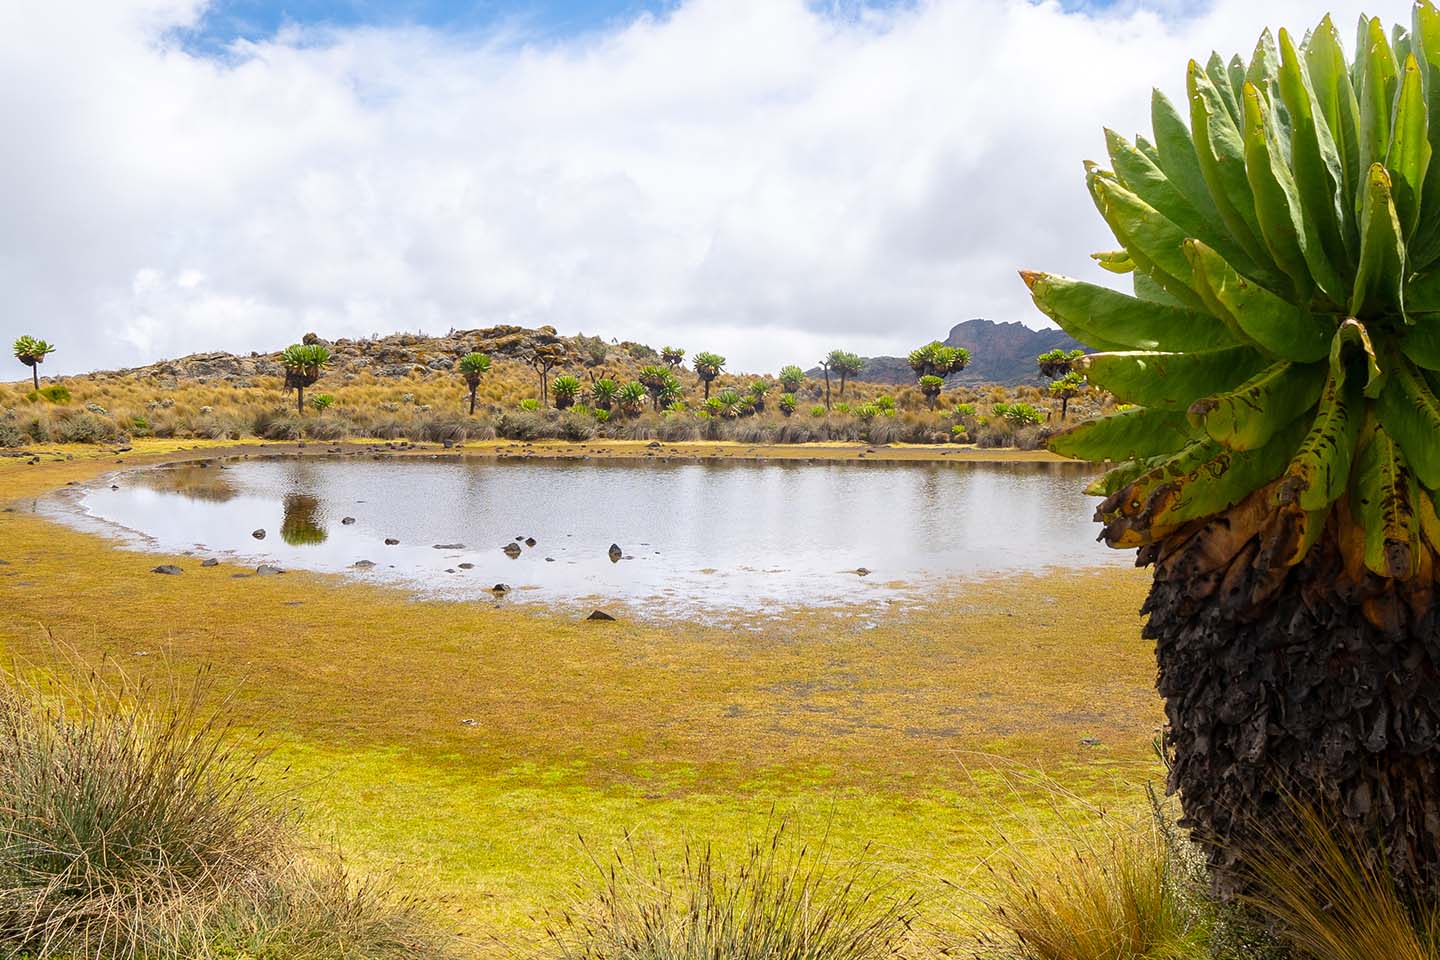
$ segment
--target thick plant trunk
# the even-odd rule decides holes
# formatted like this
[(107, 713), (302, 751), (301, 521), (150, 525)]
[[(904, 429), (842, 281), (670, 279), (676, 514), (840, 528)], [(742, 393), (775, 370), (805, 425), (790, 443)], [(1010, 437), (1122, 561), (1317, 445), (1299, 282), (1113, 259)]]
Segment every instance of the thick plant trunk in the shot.
[(473, 417), (475, 413), (477, 388), (472, 387), (469, 392), (469, 415)]
[(297, 412), (303, 416), (304, 412), (304, 388), (303, 384), (297, 384)]
[(38, 364), (31, 363), (32, 377), (35, 391), (39, 391), (38, 370)]
[[(1230, 515), (1142, 552), (1141, 562), (1156, 561), (1155, 580), (1143, 611), (1150, 616), (1144, 635), (1157, 643), (1158, 683), (1169, 723), (1165, 741), (1173, 761), (1168, 787), (1180, 794), (1186, 824), (1208, 853), (1217, 890), (1228, 897), (1245, 889), (1247, 860), (1268, 843), (1301, 836), (1294, 814), (1306, 806), (1337, 826), (1347, 826), (1406, 893), (1434, 901), (1440, 894), (1440, 634), (1427, 570), (1407, 584), (1346, 567), (1334, 522), (1300, 566), (1268, 572), (1256, 560), (1260, 542), (1230, 528), (1243, 510)], [(1286, 847), (1303, 873), (1303, 850)]]

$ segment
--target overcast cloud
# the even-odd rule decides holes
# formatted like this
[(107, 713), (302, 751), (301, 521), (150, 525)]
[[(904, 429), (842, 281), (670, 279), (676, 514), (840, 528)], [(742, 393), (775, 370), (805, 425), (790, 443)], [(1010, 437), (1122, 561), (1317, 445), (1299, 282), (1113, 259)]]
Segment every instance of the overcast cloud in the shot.
[[(294, 30), (214, 59), (187, 53), (174, 31), (198, 22), (200, 0), (11, 0), (0, 5), (0, 190), (0, 335), (32, 333), (60, 342), (51, 372), (125, 366), (202, 350), (275, 350), (311, 329), (328, 338), (516, 322), (722, 352), (745, 371), (812, 362), (832, 346), (869, 354), (902, 352), (976, 315), (1043, 326), (1014, 271), (1025, 266), (1092, 276), (1086, 253), (1113, 245), (1083, 191), (1081, 160), (1103, 156), (1102, 126), (1146, 130), (1150, 86), (1178, 95), (1187, 57), (1250, 50), (1263, 26), (1309, 27), (1326, 8), (1298, 0), (1135, 1), (1099, 14), (1016, 0), (922, 0), (915, 7), (857, 16), (797, 0), (686, 0), (674, 13), (575, 38), (532, 41), (516, 29), (464, 36), (417, 29)], [(1409, 19), (1406, 0), (1367, 4), (1386, 20)], [(1361, 5), (1330, 3), (1348, 38)]]

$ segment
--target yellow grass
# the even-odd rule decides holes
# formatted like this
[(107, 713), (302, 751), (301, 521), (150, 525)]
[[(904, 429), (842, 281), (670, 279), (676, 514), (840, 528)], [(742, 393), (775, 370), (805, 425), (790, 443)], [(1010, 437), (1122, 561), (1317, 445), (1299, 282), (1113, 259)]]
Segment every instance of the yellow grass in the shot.
[[(955, 584), (918, 606), (797, 612), (767, 623), (585, 623), (568, 614), (467, 603), (414, 602), (400, 592), (313, 574), (232, 580), (237, 568), (124, 550), (27, 513), (28, 498), (112, 468), (116, 457), (88, 447), (49, 452), (40, 465), (0, 459), (0, 498), (16, 511), (0, 513), (0, 648), (44, 663), (57, 643), (92, 663), (108, 657), (132, 674), (191, 671), (212, 664), (221, 678), (243, 683), (242, 719), (274, 737), (285, 776), (312, 805), (311, 829), (334, 837), (362, 865), (393, 869), (406, 884), (443, 893), (458, 924), (510, 942), (535, 930), (531, 918), (566, 894), (584, 864), (578, 836), (603, 850), (634, 830), (663, 849), (677, 850), (686, 836), (737, 848), (777, 810), (803, 831), (825, 830), (842, 856), (873, 840), (876, 857), (928, 897), (927, 917), (952, 932), (966, 929), (971, 883), (983, 883), (982, 859), (1007, 827), (1030, 822), (1029, 797), (998, 772), (1042, 771), (1088, 798), (1125, 805), (1143, 803), (1135, 784), (1153, 775), (1150, 743), (1160, 722), (1150, 647), (1139, 638), (1138, 610), (1149, 578), (1140, 571), (1067, 572)], [(125, 456), (127, 462), (175, 455), (174, 446), (150, 441)], [(149, 569), (169, 561), (185, 567), (182, 577), (156, 577)], [(654, 451), (607, 441), (601, 445), (641, 456)], [(757, 449), (732, 444), (729, 455), (760, 455)], [(712, 455), (717, 444), (696, 444), (692, 455)], [(529, 447), (558, 454), (565, 444)]]

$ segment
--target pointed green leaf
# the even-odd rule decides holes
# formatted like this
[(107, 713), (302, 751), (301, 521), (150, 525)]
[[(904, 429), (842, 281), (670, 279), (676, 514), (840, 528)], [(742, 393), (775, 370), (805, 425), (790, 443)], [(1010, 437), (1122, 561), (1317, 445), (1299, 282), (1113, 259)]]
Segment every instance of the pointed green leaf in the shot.
[(1400, 84), (1400, 91), (1394, 108), (1393, 135), (1385, 163), (1393, 179), (1393, 195), (1403, 237), (1408, 239), (1413, 233), (1419, 218), (1422, 190), (1432, 153), (1428, 127), (1428, 115), (1420, 68), (1413, 56), (1406, 60)]
[(1238, 273), (1215, 251), (1198, 241), (1190, 241), (1186, 246), (1201, 292), (1212, 311), (1274, 357), (1305, 363), (1321, 360), (1329, 352), (1337, 321), (1333, 316), (1311, 314), (1249, 281)]
[(1110, 272), (1118, 274), (1129, 274), (1135, 270), (1135, 265), (1127, 250), (1100, 252), (1091, 254), (1091, 258), (1102, 268)]
[(1365, 566), (1377, 575), (1394, 579), (1407, 579), (1414, 575), (1418, 546), (1418, 518), (1414, 508), (1414, 492), (1402, 451), (1381, 425), (1377, 423), (1368, 439), (1364, 440), (1356, 466), (1351, 508), (1365, 535)]
[(1325, 255), (1336, 273), (1340, 275), (1345, 293), (1333, 301), (1338, 305), (1348, 303), (1348, 285), (1353, 280), (1354, 252), (1348, 247), (1347, 236), (1354, 226), (1354, 212), (1344, 188), (1345, 176), (1338, 150), (1321, 112), (1308, 75), (1287, 31), (1282, 29), (1279, 36), (1281, 64), (1278, 79), (1279, 90), (1291, 124), (1291, 162), (1296, 186), (1306, 219), (1318, 233)]
[(1280, 274), (1256, 264), (1234, 240), (1218, 217), (1207, 217), (1201, 214), (1162, 170), (1134, 146), (1112, 130), (1106, 129), (1107, 146), (1115, 174), (1124, 186), (1176, 225), (1185, 236), (1202, 239), (1219, 251), (1239, 269), (1261, 282), (1278, 289), (1288, 290), (1291, 284)]
[(1327, 377), (1317, 408), (1317, 414), (1277, 489), (1275, 499), (1278, 504), (1298, 503), (1302, 510), (1310, 512), (1326, 508), (1341, 496), (1347, 487), (1358, 433), (1363, 416), (1363, 399), (1358, 381), (1348, 376), (1348, 365), (1337, 352), (1328, 367)]
[(1147, 274), (1141, 271), (1133, 271), (1132, 276), (1132, 284), (1136, 298), (1146, 301), (1184, 308), (1184, 304), (1169, 294), (1161, 287)]
[[(1361, 170), (1359, 155), (1360, 126), (1358, 101), (1337, 31), (1328, 14), (1312, 34), (1303, 51), (1310, 79), (1319, 107), (1319, 115), (1335, 144), (1344, 174), (1344, 205), (1352, 219), (1357, 213), (1356, 197), (1360, 188)], [(1353, 247), (1358, 257), (1358, 241)]]
[(1315, 405), (1319, 398), (1326, 378), (1327, 364), (1295, 365), (1288, 361), (1281, 361), (1270, 366), (1232, 390), (1199, 400), (1189, 408), (1188, 415), (1196, 429), (1202, 429), (1214, 440), (1231, 449), (1252, 450), (1261, 448), (1279, 431)]
[(1315, 225), (1306, 219), (1294, 178), (1281, 148), (1266, 101), (1257, 86), (1247, 83), (1244, 91), (1245, 127), (1244, 132), (1247, 175), (1253, 194), (1262, 236), (1276, 263), (1291, 278), (1298, 303), (1307, 301), (1316, 284), (1332, 302), (1344, 302), (1347, 289), (1326, 255)]
[[(1238, 127), (1240, 122), (1239, 89), (1232, 77), (1230, 69), (1217, 52), (1213, 51), (1204, 69), (1205, 75), (1219, 97), (1219, 101), (1224, 107), (1232, 122)], [(1243, 79), (1243, 66), (1240, 66), (1240, 74)]]
[[(1393, 53), (1379, 18), (1373, 18), (1368, 23), (1356, 63), (1360, 84), (1359, 94), (1361, 130), (1360, 155), (1362, 170), (1385, 161), (1389, 147), (1392, 115), (1399, 79)], [(1364, 201), (1357, 197), (1357, 205)]]
[(1170, 490), (1158, 489), (1151, 497), (1147, 505), (1149, 527), (1152, 536), (1160, 536), (1185, 524), (1229, 508), (1256, 490), (1281, 477), (1308, 428), (1306, 421), (1294, 421), (1282, 429), (1261, 448), (1249, 450), (1234, 450), (1221, 447), (1210, 460), (1173, 485)]
[(1405, 357), (1418, 366), (1430, 371), (1440, 371), (1440, 313), (1417, 313), (1411, 315), (1415, 323), (1401, 331), (1401, 349)]
[(1388, 433), (1398, 441), (1421, 483), (1431, 489), (1440, 489), (1440, 403), (1426, 381), (1409, 363), (1403, 361), (1397, 364), (1380, 396), (1377, 411)]
[(1227, 349), (1190, 353), (1149, 352), (1145, 351), (1099, 353), (1086, 356), (1080, 362), (1092, 383), (1112, 393), (1119, 401), (1157, 408), (1185, 409), (1201, 398), (1233, 388), (1266, 366), (1263, 356), (1247, 346)]
[(1170, 101), (1158, 89), (1153, 91), (1151, 109), (1152, 125), (1159, 154), (1158, 165), (1167, 178), (1201, 216), (1219, 232), (1224, 232), (1224, 221), (1216, 207), (1201, 169), (1195, 145), (1185, 120)]
[[(1420, 66), (1427, 105), (1428, 128), (1433, 160), (1435, 152), (1440, 149), (1440, 12), (1430, 0), (1421, 0), (1414, 5), (1412, 20), (1412, 52)], [(1422, 190), (1421, 212), (1416, 229), (1407, 244), (1410, 269), (1424, 269), (1440, 258), (1440, 218), (1433, 215), (1440, 207), (1440, 165), (1431, 162)]]
[(1208, 314), (1138, 299), (1108, 288), (1061, 276), (1026, 272), (1022, 274), (1039, 309), (1076, 338), (1089, 345), (1110, 348), (1188, 352), (1211, 350), (1240, 345), (1223, 322)]
[(1091, 461), (1112, 460), (1116, 461), (1137, 460), (1175, 452), (1182, 448), (1195, 434), (1183, 412), (1175, 410), (1158, 410), (1137, 407), (1081, 424), (1053, 436), (1049, 442), (1050, 449), (1060, 455)]
[(1191, 126), (1201, 171), (1216, 205), (1227, 227), (1252, 260), (1270, 267), (1270, 256), (1258, 239), (1260, 235), (1251, 189), (1246, 176), (1244, 146), (1239, 127), (1216, 86), (1193, 60), (1189, 70), (1187, 87), (1191, 109)]
[(1360, 259), (1349, 310), (1354, 317), (1365, 318), (1397, 306), (1403, 311), (1402, 271), (1405, 258), (1401, 229), (1391, 194), (1391, 180), (1384, 166), (1378, 162), (1370, 168), (1361, 216), (1361, 244)]
[[(1272, 86), (1277, 82), (1279, 69), (1279, 56), (1274, 36), (1269, 28), (1264, 28), (1254, 50), (1251, 61), (1244, 75), (1244, 80), (1260, 89), (1264, 95), (1269, 96)], [(1240, 87), (1243, 94), (1243, 82)]]
[(1182, 230), (1108, 175), (1098, 170), (1091, 170), (1088, 182), (1097, 207), (1115, 235), (1125, 247), (1138, 268), (1144, 270), (1171, 295), (1196, 310), (1204, 310), (1204, 303), (1192, 288), (1192, 272), (1181, 248), (1185, 236)]

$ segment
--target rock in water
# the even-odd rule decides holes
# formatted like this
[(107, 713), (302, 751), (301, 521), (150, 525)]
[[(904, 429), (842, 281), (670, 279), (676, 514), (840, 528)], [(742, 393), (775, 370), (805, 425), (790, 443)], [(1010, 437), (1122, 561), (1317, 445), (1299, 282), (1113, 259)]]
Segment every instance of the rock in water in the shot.
[(385, 545), (390, 546), (397, 545), (401, 542), (397, 539), (393, 538), (386, 538), (384, 541)]
[(608, 553), (609, 557), (612, 562), (619, 562), (623, 555), (623, 550), (618, 544), (612, 543), (609, 548)]
[(256, 568), (256, 575), (261, 576), (273, 576), (282, 574), (284, 571), (280, 568), (276, 566), (266, 564)]
[(507, 584), (502, 582), (500, 583), (496, 583), (492, 589), (492, 593), (499, 595), (510, 593), (512, 588)]
[(375, 565), (374, 562), (367, 560), (359, 560), (352, 565), (354, 569), (365, 570), (372, 569)]
[(508, 544), (503, 548), (503, 552), (512, 559), (517, 558), (521, 555), (522, 551), (520, 546), (513, 542)]
[(465, 549), (465, 544), (461, 543), (453, 543), (449, 544), (434, 544), (432, 548), (439, 550), (461, 550)]
[(266, 536), (266, 531), (263, 529), (257, 529), (252, 532), (252, 537), (257, 540), (264, 540)]
[(356, 518), (347, 516), (341, 519), (342, 525), (352, 525), (356, 523)]
[(202, 561), (201, 567), (208, 568), (218, 566), (219, 562), (218, 559), (212, 558), (208, 558)]
[(180, 575), (184, 571), (179, 567), (174, 565), (167, 564), (156, 567), (152, 569), (153, 573), (165, 575)]
[(616, 617), (602, 610), (594, 610), (586, 619), (589, 621), (599, 621), (612, 622), (616, 621)]

